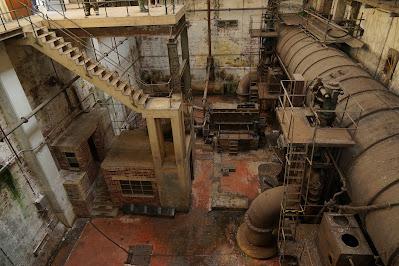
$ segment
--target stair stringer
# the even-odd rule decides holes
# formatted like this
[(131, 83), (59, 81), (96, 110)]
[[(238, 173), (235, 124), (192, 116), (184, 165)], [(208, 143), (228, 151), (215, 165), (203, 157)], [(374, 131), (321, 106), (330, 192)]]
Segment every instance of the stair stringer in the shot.
[[(32, 47), (49, 57), (69, 70), (74, 73), (78, 75), (82, 78), (91, 83), (99, 89), (116, 99), (129, 108), (136, 112), (141, 113), (145, 113), (145, 102), (141, 107), (139, 104), (135, 104), (133, 97), (133, 93), (140, 91), (139, 89), (133, 89), (132, 87), (131, 95), (124, 95), (122, 91), (116, 90), (114, 86), (107, 81), (100, 78), (100, 76), (93, 75), (86, 70), (84, 66), (76, 63), (77, 62), (66, 55), (59, 52), (59, 50), (55, 49), (44, 43), (37, 41), (32, 32), (25, 33), (25, 38), (17, 40), (16, 43), (19, 45), (27, 45)], [(141, 97), (137, 99), (137, 103), (144, 97), (148, 98), (148, 95), (141, 93)]]

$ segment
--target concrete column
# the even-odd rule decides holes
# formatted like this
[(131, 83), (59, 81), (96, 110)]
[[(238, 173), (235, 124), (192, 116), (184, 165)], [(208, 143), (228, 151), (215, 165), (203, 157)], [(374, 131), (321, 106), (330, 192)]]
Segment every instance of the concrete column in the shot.
[(182, 111), (180, 111), (177, 117), (172, 118), (171, 122), (172, 126), (172, 130), (174, 143), (174, 148), (175, 156), (177, 171), (178, 184), (180, 188), (179, 203), (180, 210), (184, 211), (189, 209), (190, 203), (191, 183), (191, 179), (190, 175), (188, 158), (186, 150), (186, 139), (184, 127), (184, 116)]
[(167, 45), (168, 47), (169, 66), (170, 70), (171, 82), (171, 89), (175, 92), (180, 92), (181, 90), (181, 81), (179, 75), (180, 65), (178, 52), (177, 41), (172, 39), (170, 39)]
[[(61, 221), (67, 226), (71, 226), (75, 218), (74, 212), (63, 187), (63, 183), (54, 160), (47, 145), (35, 152), (27, 152), (24, 156), (25, 160), (30, 168), (38, 179), (42, 193), (47, 196), (54, 212)], [(0, 45), (0, 73), (0, 97), (2, 106), (7, 110), (8, 114), (14, 121), (10, 121), (10, 125), (18, 118), (25, 116), (32, 111), (31, 107), (24, 91), (19, 81), (16, 73), (9, 59), (4, 47)], [(22, 149), (31, 149), (38, 146), (41, 143), (45, 141), (38, 122), (33, 116), (28, 123), (23, 124), (15, 133)]]
[(152, 117), (147, 117), (146, 119), (149, 138), (153, 158), (154, 162), (156, 168), (162, 166), (162, 163), (165, 155), (164, 138), (162, 131), (161, 125), (160, 124), (160, 120)]
[(182, 31), (180, 36), (181, 40), (182, 59), (187, 61), (187, 65), (185, 70), (183, 74), (183, 80), (184, 90), (183, 95), (184, 93), (185, 97), (191, 98), (191, 79), (190, 60), (188, 39), (188, 36), (187, 25), (185, 25), (183, 30)]

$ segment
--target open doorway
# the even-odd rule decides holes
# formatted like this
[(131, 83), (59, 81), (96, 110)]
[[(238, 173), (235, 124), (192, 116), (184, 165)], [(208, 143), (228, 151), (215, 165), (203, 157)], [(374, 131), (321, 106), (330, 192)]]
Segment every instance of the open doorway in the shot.
[(90, 136), (88, 140), (88, 144), (90, 149), (91, 154), (93, 158), (96, 162), (100, 162), (100, 160), (96, 146), (94, 140), (93, 136), (94, 135)]

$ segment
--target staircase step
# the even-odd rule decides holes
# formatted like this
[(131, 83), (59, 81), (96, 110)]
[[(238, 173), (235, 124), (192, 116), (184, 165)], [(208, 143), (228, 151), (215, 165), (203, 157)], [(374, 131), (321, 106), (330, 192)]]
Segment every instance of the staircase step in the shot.
[(117, 78), (113, 79), (110, 83), (111, 85), (116, 86), (117, 83), (120, 82), (120, 78)]
[(100, 78), (103, 80), (107, 80), (111, 77), (113, 73), (109, 72), (107, 73), (103, 76)]
[(93, 74), (101, 77), (104, 73), (105, 71), (106, 73), (106, 69), (102, 68), (99, 69), (93, 73)]
[(37, 35), (37, 38), (41, 38), (39, 39), (46, 38), (48, 36), (55, 36), (55, 33), (53, 32), (47, 32), (43, 33), (39, 35)]
[(80, 65), (84, 66), (86, 70), (88, 70), (88, 66), (90, 66), (94, 63), (90, 61), (93, 59), (89, 58), (87, 58), (83, 60), (81, 61), (80, 61), (79, 65)]
[(133, 98), (134, 102), (137, 102), (139, 98), (143, 93), (143, 90), (139, 89), (140, 90), (136, 90), (133, 95)]
[(149, 95), (148, 94), (144, 94), (140, 99), (139, 101), (139, 105), (144, 106), (146, 102), (149, 97)]
[(112, 83), (114, 80), (118, 80), (119, 78), (119, 74), (117, 72), (113, 72), (111, 76), (108, 78), (108, 82), (112, 85)]
[(67, 54), (65, 55), (69, 54), (74, 51), (78, 50), (78, 48), (77, 47), (73, 47), (63, 52), (63, 54)]
[(121, 91), (123, 91), (124, 90), (127, 85), (128, 87), (128, 83), (124, 81), (120, 83), (116, 88), (116, 90)]
[(36, 27), (33, 29), (36, 33), (37, 36), (42, 34), (46, 32), (48, 32), (48, 28), (44, 26), (40, 26), (42, 27)]
[(130, 86), (129, 86), (125, 87), (125, 88), (122, 93), (122, 94), (126, 96), (130, 96), (132, 94), (132, 90)]
[(71, 57), (72, 60), (76, 60), (84, 55), (82, 54), (84, 53), (78, 53), (76, 54)]
[(64, 42), (62, 43), (57, 45), (51, 48), (58, 50), (70, 44), (70, 42)]
[(55, 43), (56, 41), (63, 40), (63, 37), (56, 37), (47, 41), (46, 42), (46, 43), (51, 44), (51, 43)]
[(99, 66), (100, 63), (98, 62), (94, 62), (96, 63), (93, 63), (87, 67), (87, 70), (90, 71), (94, 69)]

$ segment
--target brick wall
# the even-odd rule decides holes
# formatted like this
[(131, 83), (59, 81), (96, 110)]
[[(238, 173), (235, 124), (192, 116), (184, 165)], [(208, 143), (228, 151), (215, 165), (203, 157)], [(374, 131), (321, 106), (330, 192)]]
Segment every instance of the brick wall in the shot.
[[(61, 169), (75, 171), (80, 171), (87, 172), (91, 184), (95, 180), (98, 172), (98, 165), (94, 160), (91, 154), (89, 146), (87, 142), (84, 142), (79, 145), (71, 147), (60, 147), (54, 146), (52, 147), (53, 153), (57, 161), (60, 168)], [(65, 155), (65, 151), (66, 152), (74, 153), (79, 164), (79, 168), (70, 167)]]
[[(159, 200), (159, 196), (157, 182), (156, 182), (154, 169), (144, 168), (130, 168), (113, 168), (101, 169), (110, 194), (112, 201), (115, 207), (120, 207), (124, 204), (135, 203), (139, 203), (155, 205), (160, 205)], [(122, 194), (120, 184), (120, 180), (139, 181), (151, 181), (153, 185), (153, 190), (154, 194), (152, 197), (146, 196), (141, 197), (139, 196), (131, 196)]]
[(93, 202), (95, 197), (95, 190), (96, 182), (91, 183), (88, 176), (86, 172), (81, 172), (61, 170), (61, 174), (64, 180), (63, 185), (67, 193), (67, 195), (73, 207), (74, 213), (79, 217), (90, 217), (93, 206)]

